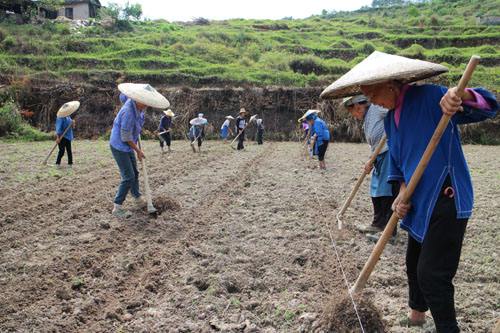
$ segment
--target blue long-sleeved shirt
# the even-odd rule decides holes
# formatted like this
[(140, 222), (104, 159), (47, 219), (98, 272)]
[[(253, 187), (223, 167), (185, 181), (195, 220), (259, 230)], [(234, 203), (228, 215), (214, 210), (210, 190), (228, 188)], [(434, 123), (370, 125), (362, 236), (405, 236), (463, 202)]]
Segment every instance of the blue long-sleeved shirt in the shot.
[(165, 131), (171, 128), (172, 124), (172, 118), (165, 115), (163, 115), (160, 120), (159, 126), (158, 129), (161, 132)]
[[(483, 89), (479, 88), (474, 90), (485, 98), (489, 105), (489, 109), (474, 109), (464, 104), (464, 112), (458, 112), (453, 116), (424, 173), (411, 199), (412, 208), (402, 222), (401, 227), (409, 232), (412, 237), (419, 242), (423, 242), (438, 195), (447, 176), (449, 175), (455, 192), (454, 196), (457, 212), (457, 218), (469, 218), (472, 212), (473, 204), (473, 189), (468, 167), (461, 146), (458, 124), (472, 123), (494, 117), (499, 106), (493, 94)], [(408, 184), (437, 126), (442, 116), (442, 112), (439, 103), (448, 88), (434, 85), (410, 86), (404, 97), (398, 127), (394, 119), (394, 111), (390, 111), (384, 123), (387, 136), (390, 155), (390, 161), (388, 181), (403, 181)]]
[[(71, 117), (67, 116), (68, 117), (58, 118), (56, 120), (56, 133), (59, 137), (63, 134), (67, 127), (71, 125), (72, 121)], [(73, 129), (71, 126), (63, 137), (71, 141), (74, 139)]]
[(135, 102), (131, 99), (128, 99), (123, 105), (114, 120), (110, 140), (110, 145), (117, 150), (125, 152), (131, 152), (132, 148), (127, 144), (128, 140), (137, 143), (144, 124), (144, 113), (137, 110)]
[(316, 133), (317, 137), (315, 143), (314, 151), (316, 155), (318, 152), (318, 147), (322, 145), (324, 141), (329, 141), (330, 139), (330, 134), (329, 129), (325, 122), (321, 119), (318, 116), (314, 121), (313, 125), (311, 127), (311, 137), (315, 135)]

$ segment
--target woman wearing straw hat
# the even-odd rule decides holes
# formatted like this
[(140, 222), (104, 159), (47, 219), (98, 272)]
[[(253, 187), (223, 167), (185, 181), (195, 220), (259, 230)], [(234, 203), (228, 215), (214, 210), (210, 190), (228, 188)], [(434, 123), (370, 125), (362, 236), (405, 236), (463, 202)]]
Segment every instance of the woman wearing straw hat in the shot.
[(237, 150), (243, 150), (244, 148), (245, 132), (246, 124), (246, 120), (245, 118), (248, 113), (247, 112), (244, 108), (241, 108), (238, 116), (236, 119), (236, 124), (235, 124), (237, 135), (239, 135), (238, 140)]
[[(389, 181), (401, 183), (401, 190), (393, 205), (393, 209), (402, 220), (401, 227), (409, 232), (406, 261), (409, 290), (410, 324), (424, 324), (425, 312), (430, 309), (438, 332), (459, 332), (455, 309), (453, 280), (459, 263), (462, 244), (468, 220), (471, 215), (473, 206), (473, 193), (471, 179), (461, 145), (458, 124), (477, 122), (494, 116), (499, 107), (494, 95), (483, 89), (466, 89), (461, 99), (457, 94), (457, 88), (448, 88), (435, 85), (407, 85), (409, 83), (448, 71), (445, 67), (427, 62), (375, 52), (330, 86), (322, 93), (322, 97), (337, 97), (363, 92), (371, 102), (391, 110), (385, 120), (385, 128), (390, 152)], [(412, 196), (411, 203), (405, 204), (402, 200), (406, 187), (443, 114), (452, 117)]]
[(264, 129), (263, 120), (260, 118), (256, 120), (257, 131), (256, 134), (258, 146), (263, 144), (263, 139)]
[(318, 116), (318, 110), (309, 110), (304, 114), (304, 119), (308, 122), (311, 133), (311, 146), (314, 152), (314, 154), (318, 156), (319, 164), (319, 168), (323, 170), (327, 168), (324, 160), (330, 139), (330, 134), (329, 129), (325, 122), (320, 118)]
[[(370, 194), (374, 211), (374, 216), (371, 225), (362, 229), (363, 232), (372, 233), (376, 233), (383, 231), (392, 214), (392, 204), (399, 190), (396, 184), (391, 185), (387, 180), (389, 169), (389, 156), (387, 144), (385, 144), (378, 155), (374, 163), (370, 161), (366, 162), (364, 167), (367, 174), (372, 172), (370, 190)], [(346, 108), (353, 117), (358, 120), (363, 121), (363, 129), (365, 134), (366, 140), (370, 146), (372, 153), (374, 152), (385, 134), (384, 127), (384, 119), (388, 112), (388, 110), (374, 104), (369, 103), (367, 99), (363, 94), (358, 96), (345, 98), (343, 103)], [(397, 228), (394, 228), (395, 235)]]
[(71, 144), (74, 138), (73, 129), (75, 126), (75, 121), (70, 117), (73, 113), (77, 111), (80, 106), (80, 102), (76, 101), (72, 101), (64, 104), (59, 110), (57, 114), (56, 125), (55, 123), (56, 131), (56, 142), (58, 145), (59, 150), (56, 161), (56, 166), (60, 167), (61, 161), (64, 154), (66, 150), (68, 159), (68, 166), (72, 168), (73, 162), (72, 148)]
[(193, 152), (197, 152), (194, 146), (194, 143), (197, 142), (198, 146), (198, 151), (200, 154), (201, 150), (202, 142), (205, 135), (204, 130), (205, 125), (209, 122), (204, 118), (204, 114), (200, 113), (197, 118), (195, 118), (190, 121), (191, 127), (189, 131), (188, 136), (191, 142), (191, 146), (193, 150)]
[(128, 193), (130, 191), (135, 200), (137, 206), (144, 207), (145, 203), (139, 190), (139, 175), (136, 158), (140, 160), (146, 157), (138, 145), (138, 141), (144, 124), (144, 112), (148, 107), (161, 108), (169, 108), (169, 101), (148, 84), (141, 84), (125, 83), (119, 85), (118, 88), (123, 95), (119, 97), (123, 104), (120, 110), (114, 120), (110, 140), (110, 149), (120, 171), (121, 179), (114, 201), (114, 206), (112, 212), (114, 216), (121, 218), (131, 216), (130, 212), (123, 209), (122, 205), (125, 200)]
[(160, 142), (160, 146), (162, 151), (163, 154), (164, 152), (164, 146), (166, 143), (168, 150), (169, 154), (171, 151), (171, 132), (172, 122), (173, 118), (175, 115), (171, 109), (162, 112), (164, 113), (161, 118), (160, 121), (158, 129)]
[(233, 133), (230, 127), (230, 125), (231, 120), (234, 120), (234, 117), (230, 116), (226, 116), (225, 119), (226, 119), (222, 125), (221, 128), (221, 133), (220, 135), (221, 137), (224, 141), (224, 143), (227, 143), (227, 140), (230, 134), (232, 137)]

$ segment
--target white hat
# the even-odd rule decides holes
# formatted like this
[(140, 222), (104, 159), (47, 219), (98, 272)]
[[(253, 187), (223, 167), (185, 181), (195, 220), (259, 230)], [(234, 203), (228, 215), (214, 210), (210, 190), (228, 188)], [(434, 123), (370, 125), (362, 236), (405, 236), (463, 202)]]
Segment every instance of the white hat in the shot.
[(361, 94), (360, 85), (370, 85), (395, 80), (405, 83), (413, 82), (441, 74), (448, 71), (447, 67), (425, 61), (410, 59), (405, 57), (387, 54), (379, 51), (375, 51), (363, 61), (357, 65), (328, 87), (321, 93), (321, 98), (337, 98)]
[(204, 125), (208, 123), (208, 120), (204, 118), (200, 117), (196, 117), (198, 118), (193, 118), (190, 122), (191, 125), (198, 126)]
[(225, 119), (235, 120), (234, 119), (234, 117), (233, 117), (229, 115), (230, 116), (226, 116)]
[(172, 110), (168, 109), (168, 110), (162, 112), (165, 114), (165, 115), (170, 117), (174, 117), (175, 115)]
[(203, 113), (199, 113), (198, 116), (198, 118), (203, 118), (204, 116), (204, 114)]
[(170, 105), (169, 101), (162, 95), (151, 86), (148, 84), (123, 83), (118, 85), (118, 89), (125, 95), (129, 98), (135, 101), (150, 107), (164, 109), (168, 108)]
[(362, 95), (356, 95), (358, 96), (348, 97), (344, 98), (342, 102), (342, 103), (345, 107), (349, 107), (355, 104), (360, 103), (367, 102), (368, 100), (366, 96)]
[(321, 112), (321, 110), (313, 109), (308, 110), (300, 119), (299, 117), (298, 121), (299, 123), (304, 121), (306, 117), (313, 113), (316, 113), (317, 114)]
[(58, 111), (57, 114), (57, 118), (63, 118), (69, 116), (78, 110), (80, 106), (80, 102), (78, 101), (73, 101), (65, 103)]

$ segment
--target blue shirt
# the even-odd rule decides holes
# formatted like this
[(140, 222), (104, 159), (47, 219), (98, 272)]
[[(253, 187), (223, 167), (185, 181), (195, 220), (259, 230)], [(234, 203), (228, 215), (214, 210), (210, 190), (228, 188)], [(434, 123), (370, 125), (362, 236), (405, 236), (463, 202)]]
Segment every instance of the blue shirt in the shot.
[(132, 152), (132, 148), (127, 144), (128, 140), (137, 143), (144, 124), (144, 113), (137, 110), (135, 102), (129, 98), (123, 105), (114, 120), (110, 140), (110, 145), (117, 150), (125, 152)]
[[(60, 136), (64, 133), (65, 129), (72, 124), (72, 120), (70, 116), (62, 118), (57, 118), (56, 121), (56, 133), (59, 137)], [(71, 126), (63, 137), (66, 138), (66, 139), (72, 141), (74, 138), (73, 130)]]
[(323, 141), (330, 141), (330, 133), (328, 127), (324, 121), (318, 117), (318, 118), (315, 119), (313, 124), (311, 128), (311, 136), (315, 135), (316, 133), (317, 137), (316, 142), (318, 142), (318, 146), (319, 145), (323, 144)]
[(202, 126), (198, 126), (192, 125), (189, 131), (189, 138), (193, 141), (198, 138), (203, 137), (203, 130)]
[(161, 132), (165, 131), (171, 128), (172, 122), (172, 118), (165, 115), (163, 115), (160, 120), (160, 122), (158, 130)]
[[(461, 146), (458, 124), (471, 123), (494, 117), (498, 108), (498, 104), (494, 96), (486, 90), (478, 88), (474, 90), (484, 97), (490, 106), (491, 110), (479, 110), (463, 105), (465, 112), (458, 112), (453, 116), (424, 173), (411, 199), (412, 208), (402, 222), (401, 227), (409, 232), (412, 237), (419, 242), (423, 242), (440, 191), (447, 176), (449, 175), (455, 192), (454, 198), (457, 211), (457, 218), (463, 219), (471, 216), (473, 205), (473, 189), (468, 167)], [(442, 112), (439, 103), (448, 88), (434, 85), (423, 85), (421, 86), (411, 86), (404, 97), (399, 124), (397, 128), (394, 119), (394, 111), (390, 111), (384, 123), (387, 136), (390, 155), (388, 181), (403, 181), (408, 184), (434, 132), (442, 116)]]

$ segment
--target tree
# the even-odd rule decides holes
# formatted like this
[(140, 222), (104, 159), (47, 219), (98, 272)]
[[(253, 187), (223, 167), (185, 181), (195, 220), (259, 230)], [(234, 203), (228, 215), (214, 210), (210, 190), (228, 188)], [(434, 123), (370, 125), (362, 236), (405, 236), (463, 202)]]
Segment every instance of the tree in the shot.
[(122, 14), (125, 20), (129, 20), (130, 18), (131, 17), (135, 19), (135, 20), (139, 20), (142, 15), (142, 8), (141, 4), (130, 4), (128, 1), (122, 11)]

